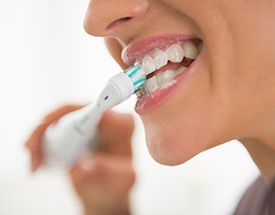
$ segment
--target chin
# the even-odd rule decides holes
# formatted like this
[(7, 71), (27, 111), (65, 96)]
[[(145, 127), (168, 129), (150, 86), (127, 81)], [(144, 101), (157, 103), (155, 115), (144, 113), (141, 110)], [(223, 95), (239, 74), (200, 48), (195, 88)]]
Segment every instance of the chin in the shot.
[(159, 131), (155, 135), (151, 135), (146, 131), (146, 140), (149, 151), (154, 160), (161, 164), (166, 165), (173, 166), (182, 164), (186, 162), (194, 157), (198, 154), (206, 150), (212, 146), (219, 145), (209, 138), (209, 135), (205, 135), (203, 127), (199, 133), (198, 129), (188, 130), (180, 129), (179, 128), (177, 132), (174, 128), (172, 129), (166, 128), (165, 132)]

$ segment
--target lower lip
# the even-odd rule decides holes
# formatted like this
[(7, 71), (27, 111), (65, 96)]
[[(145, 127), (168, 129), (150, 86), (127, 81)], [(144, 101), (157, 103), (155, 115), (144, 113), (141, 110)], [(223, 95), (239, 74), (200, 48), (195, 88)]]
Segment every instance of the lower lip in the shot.
[(200, 54), (196, 59), (183, 74), (179, 76), (170, 83), (165, 87), (157, 90), (149, 94), (138, 99), (136, 103), (135, 110), (139, 115), (143, 115), (144, 114), (152, 111), (159, 106), (164, 102), (168, 100), (171, 95), (181, 86), (186, 83), (187, 80), (189, 79), (196, 69), (195, 69), (200, 59), (201, 53)]

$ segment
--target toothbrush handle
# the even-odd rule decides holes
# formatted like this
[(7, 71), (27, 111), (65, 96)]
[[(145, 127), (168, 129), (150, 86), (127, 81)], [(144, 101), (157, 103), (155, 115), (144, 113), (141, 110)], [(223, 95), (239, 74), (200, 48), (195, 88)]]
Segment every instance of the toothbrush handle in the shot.
[(97, 143), (97, 130), (98, 124), (102, 114), (98, 110), (96, 105), (92, 104), (85, 107), (79, 110), (67, 114), (60, 119), (55, 123), (49, 126), (46, 130), (43, 137), (42, 142), (44, 158), (44, 162), (46, 167), (68, 167), (74, 164), (80, 156), (84, 154), (88, 151), (96, 147)]

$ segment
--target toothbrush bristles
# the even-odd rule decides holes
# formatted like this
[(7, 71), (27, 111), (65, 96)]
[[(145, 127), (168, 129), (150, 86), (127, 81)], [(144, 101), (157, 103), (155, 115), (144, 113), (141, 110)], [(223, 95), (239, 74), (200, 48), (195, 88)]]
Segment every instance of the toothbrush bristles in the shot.
[(143, 85), (146, 80), (145, 72), (143, 70), (140, 66), (136, 65), (130, 67), (126, 70), (124, 72), (131, 80), (135, 88), (135, 93), (139, 92), (142, 88)]

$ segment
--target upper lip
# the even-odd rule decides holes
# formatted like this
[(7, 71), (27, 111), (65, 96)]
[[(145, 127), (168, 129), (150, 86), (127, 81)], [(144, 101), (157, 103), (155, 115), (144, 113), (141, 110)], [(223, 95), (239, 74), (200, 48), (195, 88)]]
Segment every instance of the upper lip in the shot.
[(125, 47), (122, 52), (121, 56), (124, 63), (128, 66), (129, 66), (133, 65), (136, 61), (141, 59), (142, 58), (148, 53), (157, 48), (163, 48), (170, 45), (175, 43), (180, 42), (194, 38), (195, 37), (179, 34), (175, 34), (171, 35), (164, 35), (151, 37), (138, 41), (132, 43)]

